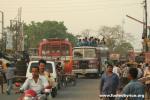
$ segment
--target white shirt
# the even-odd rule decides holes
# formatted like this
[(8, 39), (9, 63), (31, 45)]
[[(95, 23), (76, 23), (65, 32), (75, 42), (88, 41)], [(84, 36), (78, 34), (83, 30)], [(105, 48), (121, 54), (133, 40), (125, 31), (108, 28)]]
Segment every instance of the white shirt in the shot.
[(143, 73), (141, 69), (140, 68), (136, 68), (138, 69), (138, 73), (137, 77), (140, 78), (142, 77)]
[(121, 68), (119, 68), (115, 66), (113, 68), (113, 73), (117, 74), (119, 78), (120, 69)]
[(46, 78), (39, 76), (39, 78), (36, 84), (33, 78), (27, 78), (26, 80), (20, 89), (21, 90), (25, 90), (30, 89), (34, 90), (37, 94), (40, 94), (42, 90), (43, 91), (44, 88), (50, 84), (47, 83), (49, 82), (45, 80)]

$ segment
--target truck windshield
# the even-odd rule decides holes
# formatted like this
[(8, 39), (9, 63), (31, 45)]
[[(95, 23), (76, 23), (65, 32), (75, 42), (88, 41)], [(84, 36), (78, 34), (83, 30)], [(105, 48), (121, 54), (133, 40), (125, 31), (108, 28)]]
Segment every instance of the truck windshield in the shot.
[(84, 57), (87, 58), (95, 58), (96, 57), (96, 53), (95, 49), (91, 48), (87, 49), (88, 48), (84, 49)]
[(74, 51), (74, 58), (95, 58), (96, 56), (96, 52), (94, 48), (75, 48)]
[(53, 45), (45, 44), (47, 45), (43, 45), (42, 48), (42, 55), (47, 55), (51, 54), (49, 55), (58, 54), (62, 56), (69, 56), (69, 45), (60, 45), (62, 46), (58, 45)]
[(77, 48), (79, 49), (74, 49), (74, 58), (83, 58), (83, 49), (81, 48)]

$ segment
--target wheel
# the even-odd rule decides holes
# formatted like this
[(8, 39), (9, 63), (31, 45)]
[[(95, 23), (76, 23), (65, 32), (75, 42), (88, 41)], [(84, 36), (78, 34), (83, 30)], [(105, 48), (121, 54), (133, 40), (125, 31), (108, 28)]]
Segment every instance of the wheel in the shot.
[(99, 78), (100, 78), (100, 77), (99, 73), (97, 73), (94, 75), (96, 79)]
[(78, 74), (75, 74), (75, 77), (78, 78), (79, 78)]
[(66, 79), (62, 79), (64, 80), (62, 81), (61, 86), (65, 88), (67, 85), (67, 80)]
[(55, 87), (56, 88), (52, 88), (52, 90), (51, 94), (52, 98), (55, 98), (57, 94), (57, 88)]
[(61, 86), (59, 82), (58, 84), (58, 90), (62, 89), (61, 88)]
[(74, 87), (76, 84), (76, 79), (73, 79), (75, 80), (71, 80), (73, 81), (71, 82)]

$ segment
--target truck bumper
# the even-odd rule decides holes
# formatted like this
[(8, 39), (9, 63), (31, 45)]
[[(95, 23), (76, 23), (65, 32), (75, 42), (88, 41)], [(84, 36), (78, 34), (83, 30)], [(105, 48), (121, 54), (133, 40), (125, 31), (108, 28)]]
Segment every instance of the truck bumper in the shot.
[(92, 74), (96, 73), (94, 74), (98, 73), (98, 69), (75, 69), (74, 68), (73, 73), (78, 74), (84, 74), (82, 75), (88, 74)]

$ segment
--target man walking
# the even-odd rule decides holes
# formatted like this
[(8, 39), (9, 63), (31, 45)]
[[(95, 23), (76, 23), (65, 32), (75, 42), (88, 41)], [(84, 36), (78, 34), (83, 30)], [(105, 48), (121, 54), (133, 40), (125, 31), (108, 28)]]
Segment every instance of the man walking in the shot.
[[(107, 67), (107, 71), (102, 75), (100, 85), (100, 95), (106, 95), (110, 96), (111, 95), (115, 95), (119, 85), (119, 79), (118, 74), (117, 76), (114, 72), (113, 74), (113, 66), (112, 65), (108, 65)], [(115, 98), (113, 97), (106, 97), (108, 98), (104, 97), (103, 96), (103, 100), (115, 100)]]
[(137, 80), (138, 71), (137, 68), (132, 68), (132, 66), (129, 70), (128, 74), (128, 78), (130, 81), (124, 88), (122, 92), (122, 95), (126, 95), (126, 97), (122, 97), (118, 99), (120, 100), (126, 100), (127, 97), (128, 99), (129, 100), (144, 100), (144, 85), (140, 82)]
[(2, 61), (0, 61), (0, 82), (2, 95), (4, 93), (3, 88), (4, 79), (3, 75), (4, 71), (3, 73)]
[(6, 73), (5, 71), (7, 82), (7, 90), (6, 91), (8, 95), (12, 92), (11, 91), (13, 85), (13, 81), (15, 68), (11, 65), (8, 63), (6, 64), (7, 68)]

